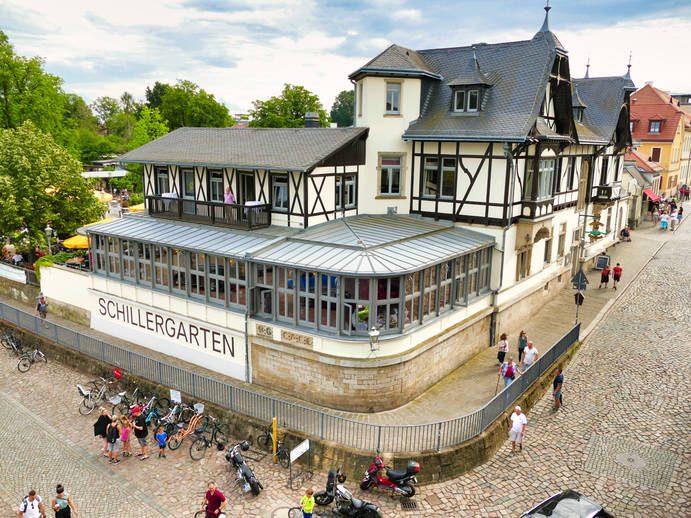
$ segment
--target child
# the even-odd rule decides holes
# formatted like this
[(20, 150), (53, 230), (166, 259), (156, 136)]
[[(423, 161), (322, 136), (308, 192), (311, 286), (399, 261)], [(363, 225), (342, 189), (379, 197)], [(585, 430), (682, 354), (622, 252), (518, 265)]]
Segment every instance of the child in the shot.
[(165, 451), (167, 436), (162, 426), (159, 426), (158, 431), (156, 435), (156, 438), (158, 442), (159, 449), (159, 453), (158, 457), (166, 458)]
[(300, 502), (300, 506), (302, 509), (303, 514), (303, 518), (312, 518), (312, 514), (315, 504), (315, 500), (313, 496), (313, 491), (311, 488), (306, 490), (305, 494), (302, 498)]
[(123, 447), (123, 457), (131, 457), (132, 451), (130, 441), (130, 435), (132, 428), (131, 424), (128, 418), (124, 415), (120, 416), (121, 427), (122, 431), (121, 440)]

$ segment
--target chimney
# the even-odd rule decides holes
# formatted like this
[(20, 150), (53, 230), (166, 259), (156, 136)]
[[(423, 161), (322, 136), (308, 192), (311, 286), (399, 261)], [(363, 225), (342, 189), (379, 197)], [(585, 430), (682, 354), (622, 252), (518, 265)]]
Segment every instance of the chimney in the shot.
[(304, 127), (307, 128), (318, 128), (320, 123), (319, 118), (319, 114), (316, 112), (305, 112)]

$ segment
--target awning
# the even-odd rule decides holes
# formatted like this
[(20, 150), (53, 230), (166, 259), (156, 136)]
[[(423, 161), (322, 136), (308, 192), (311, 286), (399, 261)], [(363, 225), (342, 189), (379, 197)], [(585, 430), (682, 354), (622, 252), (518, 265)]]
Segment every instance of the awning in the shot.
[(660, 197), (651, 189), (645, 189), (643, 192), (650, 200), (654, 202), (658, 202), (660, 201)]

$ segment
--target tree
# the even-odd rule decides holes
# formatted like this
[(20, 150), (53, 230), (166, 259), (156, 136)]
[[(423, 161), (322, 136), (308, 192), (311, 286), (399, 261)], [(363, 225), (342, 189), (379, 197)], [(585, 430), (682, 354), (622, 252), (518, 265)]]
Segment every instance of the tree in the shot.
[(337, 123), (338, 127), (348, 127), (353, 125), (354, 115), (354, 90), (344, 90), (339, 93), (334, 102), (331, 109), (330, 116), (332, 121)]
[(29, 58), (15, 55), (13, 47), (4, 32), (0, 31), (0, 128), (18, 128), (25, 120), (30, 120), (43, 131), (50, 132), (57, 138), (62, 139), (64, 109), (66, 102), (66, 97), (61, 87), (63, 81), (58, 77), (43, 71), (44, 62), (40, 57)]
[(169, 131), (168, 125), (161, 115), (158, 109), (143, 108), (139, 119), (135, 124), (131, 141), (128, 144), (128, 150), (135, 149), (168, 133)]
[(120, 98), (120, 102), (122, 110), (126, 123), (126, 127), (127, 131), (125, 135), (127, 139), (131, 138), (132, 134), (133, 127), (134, 121), (134, 115), (136, 111), (136, 103), (132, 95), (128, 92), (124, 92)]
[(73, 157), (48, 134), (43, 132), (31, 121), (26, 121), (16, 129), (0, 129), (0, 234), (6, 235), (26, 227), (30, 246), (43, 245), (46, 241), (44, 230), (47, 223), (62, 237), (68, 236), (78, 227), (96, 219), (102, 214), (103, 207), (93, 195), (92, 182), (81, 177), (82, 168), (80, 162)]
[(108, 130), (108, 125), (120, 110), (120, 106), (117, 100), (111, 97), (105, 96), (98, 97), (92, 104), (91, 107), (96, 114), (101, 125), (106, 127)]
[(205, 127), (225, 127), (233, 124), (227, 108), (216, 100), (213, 94), (208, 94), (194, 83), (186, 80), (179, 80), (175, 86), (168, 87), (162, 96), (160, 110), (162, 116), (166, 119), (171, 130), (184, 126)]
[(251, 120), (249, 127), (304, 127), (304, 120), (306, 112), (315, 112), (319, 114), (319, 127), (328, 127), (328, 117), (318, 97), (301, 86), (286, 84), (279, 98), (275, 96), (265, 101), (257, 100), (253, 102), (254, 108), (250, 110)]
[(145, 95), (147, 100), (146, 105), (150, 108), (160, 108), (162, 102), (162, 98), (165, 93), (170, 87), (170, 85), (156, 81), (152, 89), (147, 86)]

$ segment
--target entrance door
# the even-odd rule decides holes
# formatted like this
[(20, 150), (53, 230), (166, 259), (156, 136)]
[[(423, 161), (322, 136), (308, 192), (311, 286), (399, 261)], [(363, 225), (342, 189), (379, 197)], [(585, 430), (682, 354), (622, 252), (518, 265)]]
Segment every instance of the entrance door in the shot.
[(195, 199), (195, 177), (193, 169), (182, 169), (181, 174), (182, 189), (181, 189), (183, 201), (183, 212), (190, 214), (195, 214), (195, 204), (193, 200)]
[(243, 172), (239, 174), (240, 189), (239, 187), (239, 203), (245, 204), (249, 201), (256, 201), (255, 190), (255, 186), (254, 173)]

